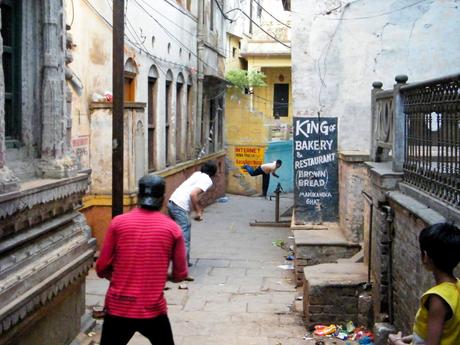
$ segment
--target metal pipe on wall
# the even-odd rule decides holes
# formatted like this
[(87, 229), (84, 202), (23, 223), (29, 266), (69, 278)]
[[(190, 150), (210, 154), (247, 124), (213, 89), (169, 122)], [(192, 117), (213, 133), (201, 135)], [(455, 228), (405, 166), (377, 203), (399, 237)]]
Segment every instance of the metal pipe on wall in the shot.
[(369, 234), (369, 238), (368, 259), (368, 279), (367, 283), (369, 287), (371, 283), (371, 275), (372, 259), (371, 254), (372, 256), (372, 245), (373, 235), (372, 237), (373, 231), (372, 232), (373, 224), (373, 208), (374, 206), (372, 198), (369, 194), (364, 191), (361, 192), (364, 198), (368, 203), (370, 207)]
[(382, 205), (381, 207), (383, 211), (386, 215), (385, 221), (387, 222), (388, 228), (388, 241), (385, 243), (388, 244), (388, 288), (388, 303), (389, 323), (393, 324), (394, 320), (393, 305), (393, 271), (392, 267), (393, 259), (393, 250), (394, 222), (394, 215), (393, 210), (390, 206), (386, 205)]
[(125, 0), (115, 0), (113, 6), (113, 73), (112, 77), (113, 93), (113, 106), (112, 129), (112, 217), (123, 213), (123, 183), (124, 161), (123, 152), (124, 154), (123, 135), (124, 89), (124, 4)]

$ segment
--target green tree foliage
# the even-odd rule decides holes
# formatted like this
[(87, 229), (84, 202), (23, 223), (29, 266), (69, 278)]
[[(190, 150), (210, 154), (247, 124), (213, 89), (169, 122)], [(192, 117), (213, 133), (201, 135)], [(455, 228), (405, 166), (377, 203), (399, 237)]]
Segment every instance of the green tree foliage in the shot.
[(263, 87), (267, 85), (265, 81), (266, 75), (262, 72), (256, 71), (236, 70), (228, 71), (225, 77), (233, 86), (241, 89), (242, 90), (249, 88), (256, 87)]

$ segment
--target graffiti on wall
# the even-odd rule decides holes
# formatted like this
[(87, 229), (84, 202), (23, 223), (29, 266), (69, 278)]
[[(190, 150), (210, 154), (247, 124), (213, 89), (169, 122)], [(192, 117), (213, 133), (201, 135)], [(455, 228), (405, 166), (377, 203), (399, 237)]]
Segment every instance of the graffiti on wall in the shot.
[(79, 136), (81, 137), (73, 138), (71, 141), (72, 148), (76, 157), (77, 161), (77, 167), (78, 169), (82, 169), (84, 167), (88, 167), (89, 165), (89, 136)]

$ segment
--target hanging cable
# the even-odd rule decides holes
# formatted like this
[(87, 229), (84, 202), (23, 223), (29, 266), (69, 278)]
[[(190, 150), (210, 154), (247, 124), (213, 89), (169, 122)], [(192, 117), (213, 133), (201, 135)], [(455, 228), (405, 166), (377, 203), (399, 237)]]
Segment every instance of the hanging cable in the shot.
[(360, 17), (340, 18), (336, 18), (322, 17), (322, 19), (331, 20), (343, 21), (354, 20), (362, 20), (374, 18), (382, 16), (401, 11), (406, 9), (417, 5), (424, 2), (429, 1), (427, 0), (420, 0), (413, 3), (394, 10), (389, 11), (380, 13), (375, 15), (364, 16)]
[(156, 9), (151, 5), (147, 2), (144, 2), (144, 4), (150, 8), (151, 10), (155, 12), (162, 17), (183, 31), (194, 37), (196, 37), (196, 33), (190, 31), (184, 28), (173, 20), (169, 18), (165, 15)]
[(223, 10), (218, 0), (214, 0), (214, 1), (216, 4), (223, 17), (231, 23), (234, 21), (226, 15)]
[(219, 74), (219, 72), (214, 66), (210, 65), (205, 61), (199, 57), (196, 53), (191, 50), (183, 43), (176, 37), (172, 34), (154, 17), (140, 4), (138, 0), (134, 0), (142, 10), (160, 26), (166, 34), (177, 42), (189, 52), (205, 65)]
[(263, 32), (268, 36), (280, 44), (288, 48), (292, 48), (290, 47), (292, 46), (288, 45), (280, 40), (275, 36), (274, 36), (265, 30), (258, 24), (248, 15), (242, 10), (239, 8), (235, 8), (231, 10), (225, 13), (227, 13), (227, 14), (234, 11), (239, 11), (245, 16), (256, 26)]
[(253, 0), (257, 5), (271, 17), (277, 21), (279, 23), (285, 26), (290, 29), (292, 27), (287, 24), (278, 19), (272, 14), (261, 5), (259, 1), (255, 0)]

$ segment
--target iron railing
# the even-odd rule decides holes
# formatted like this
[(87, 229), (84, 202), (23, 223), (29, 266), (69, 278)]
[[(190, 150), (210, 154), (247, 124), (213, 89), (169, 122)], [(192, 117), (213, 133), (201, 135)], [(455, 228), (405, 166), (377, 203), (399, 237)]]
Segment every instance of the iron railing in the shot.
[(383, 90), (381, 82), (374, 82), (372, 93), (372, 126), (371, 159), (376, 162), (393, 160), (393, 171), (402, 172), (404, 182), (437, 198), (456, 208), (460, 208), (460, 74), (416, 83), (406, 84), (407, 76), (397, 76), (395, 85), (393, 89)]
[(400, 91), (402, 96), (403, 110), (405, 118), (405, 156), (403, 168), (405, 182), (438, 198), (455, 207), (460, 208), (460, 74), (444, 78), (401, 86)]

